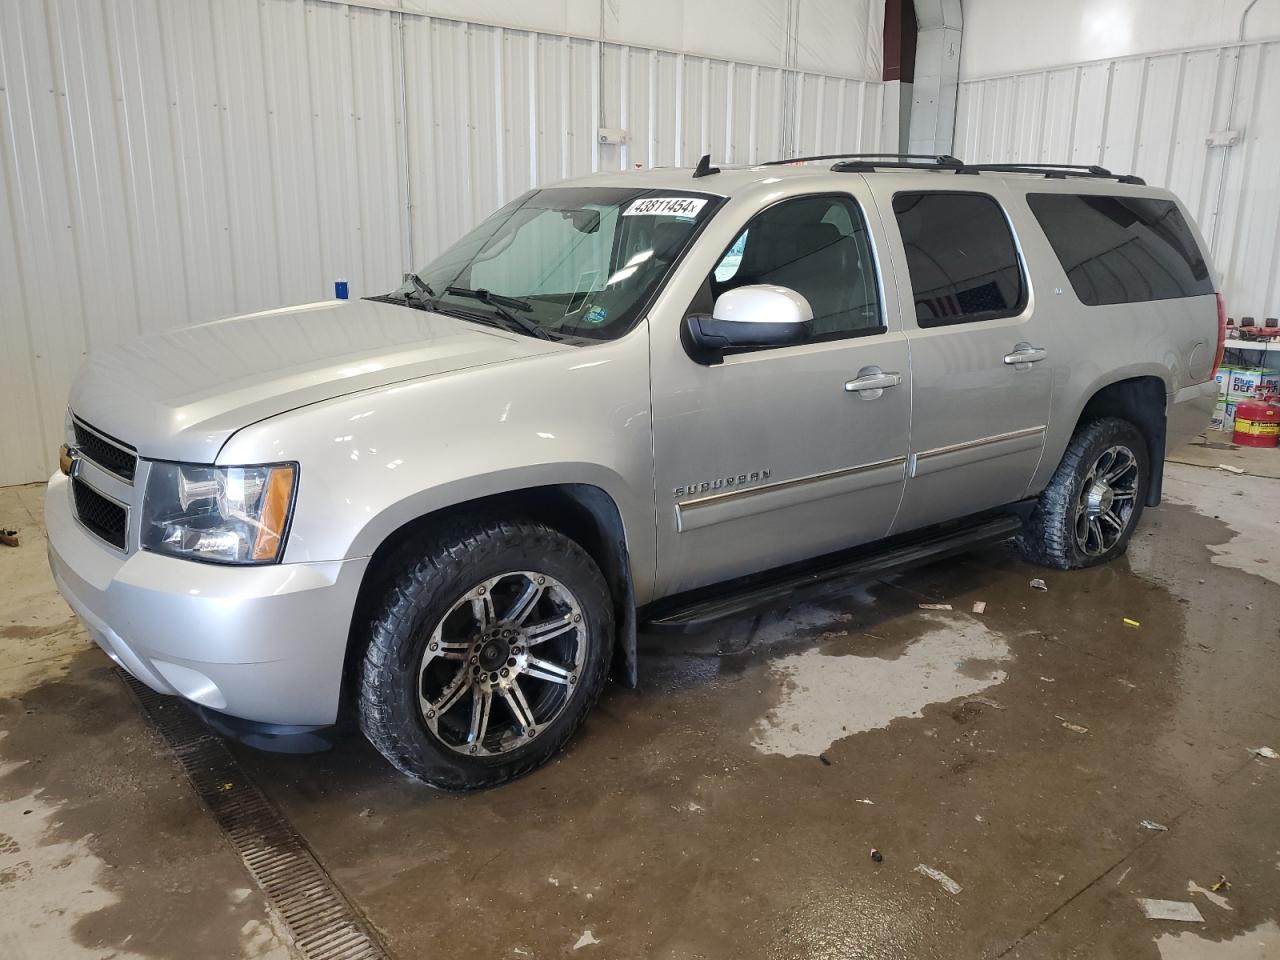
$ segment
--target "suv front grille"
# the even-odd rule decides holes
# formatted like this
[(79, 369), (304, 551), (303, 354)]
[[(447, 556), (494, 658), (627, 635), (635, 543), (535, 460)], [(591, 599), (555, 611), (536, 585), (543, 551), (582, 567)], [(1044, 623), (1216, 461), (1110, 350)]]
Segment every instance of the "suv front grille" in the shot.
[(82, 524), (92, 532), (104, 540), (122, 550), (125, 550), (128, 519), (128, 510), (99, 493), (78, 478), (72, 478), (72, 488), (77, 516)]
[(136, 453), (133, 449), (122, 443), (109, 438), (76, 419), (73, 423), (77, 449), (88, 459), (109, 472), (132, 484), (135, 472), (137, 459)]

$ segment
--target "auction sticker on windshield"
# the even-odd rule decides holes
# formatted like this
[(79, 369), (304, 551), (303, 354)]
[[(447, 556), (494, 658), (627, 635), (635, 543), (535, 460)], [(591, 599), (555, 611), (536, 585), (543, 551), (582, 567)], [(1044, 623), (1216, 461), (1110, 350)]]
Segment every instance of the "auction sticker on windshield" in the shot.
[(649, 197), (636, 200), (624, 211), (623, 216), (636, 216), (640, 215), (655, 216), (673, 216), (685, 218), (695, 218), (706, 203), (706, 198), (674, 197)]

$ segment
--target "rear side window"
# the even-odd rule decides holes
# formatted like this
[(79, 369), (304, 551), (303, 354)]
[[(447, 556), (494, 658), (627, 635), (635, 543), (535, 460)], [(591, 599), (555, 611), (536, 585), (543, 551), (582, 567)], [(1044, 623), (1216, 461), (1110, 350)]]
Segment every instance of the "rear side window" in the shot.
[(902, 192), (894, 195), (893, 207), (906, 252), (918, 325), (928, 327), (1013, 316), (1022, 310), (1026, 301), (1026, 286), (1014, 239), (1003, 210), (991, 195), (976, 193), (951, 192)]
[(1088, 306), (1160, 300), (1196, 296), (1214, 292), (1211, 276), (1191, 231), (1176, 204), (1169, 200), (1095, 195), (1027, 194), (1028, 204), (1043, 229), (1079, 300)]

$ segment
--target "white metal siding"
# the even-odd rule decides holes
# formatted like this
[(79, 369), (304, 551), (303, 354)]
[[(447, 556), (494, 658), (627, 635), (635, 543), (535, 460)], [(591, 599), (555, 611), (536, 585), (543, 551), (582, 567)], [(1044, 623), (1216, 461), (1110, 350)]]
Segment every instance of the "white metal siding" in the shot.
[[(883, 149), (882, 83), (378, 9), (379, 3), (345, 5), (319, 0), (2, 0), (0, 15), (0, 484), (41, 480), (54, 468), (69, 383), (86, 352), (143, 333), (273, 306), (325, 298), (337, 277), (349, 279), (352, 297), (391, 289), (409, 266), (420, 266), (484, 215), (531, 186), (592, 170), (693, 162), (705, 151), (732, 163), (772, 158), (782, 153)], [(599, 125), (626, 128), (630, 141), (621, 146), (596, 143)], [(847, 37), (861, 51), (879, 50), (877, 38)]]
[[(1191, 49), (1158, 55), (1099, 61), (1041, 71), (960, 82), (955, 153), (969, 162), (1056, 162), (1102, 165), (1116, 172), (1134, 172), (1151, 183), (1172, 189), (1189, 208), (1209, 242), (1231, 316), (1280, 317), (1280, 177), (1277, 173), (1280, 141), (1280, 40)], [(1236, 146), (1211, 146), (1205, 142), (1211, 132), (1226, 130), (1233, 87), (1237, 90), (1233, 126), (1243, 137)]]

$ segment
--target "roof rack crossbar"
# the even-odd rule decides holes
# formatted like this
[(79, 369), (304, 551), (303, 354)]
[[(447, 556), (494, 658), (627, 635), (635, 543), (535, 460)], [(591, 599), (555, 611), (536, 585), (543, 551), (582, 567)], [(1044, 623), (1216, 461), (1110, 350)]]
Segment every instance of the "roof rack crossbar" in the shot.
[[(921, 165), (955, 167), (963, 166), (963, 162), (952, 156), (946, 155), (882, 153), (842, 153), (788, 158), (768, 161), (760, 165), (764, 166), (796, 164), (808, 162), (832, 160), (842, 161), (873, 160), (882, 160), (898, 162), (907, 162), (914, 161)], [(880, 162), (880, 167), (887, 164)]]

